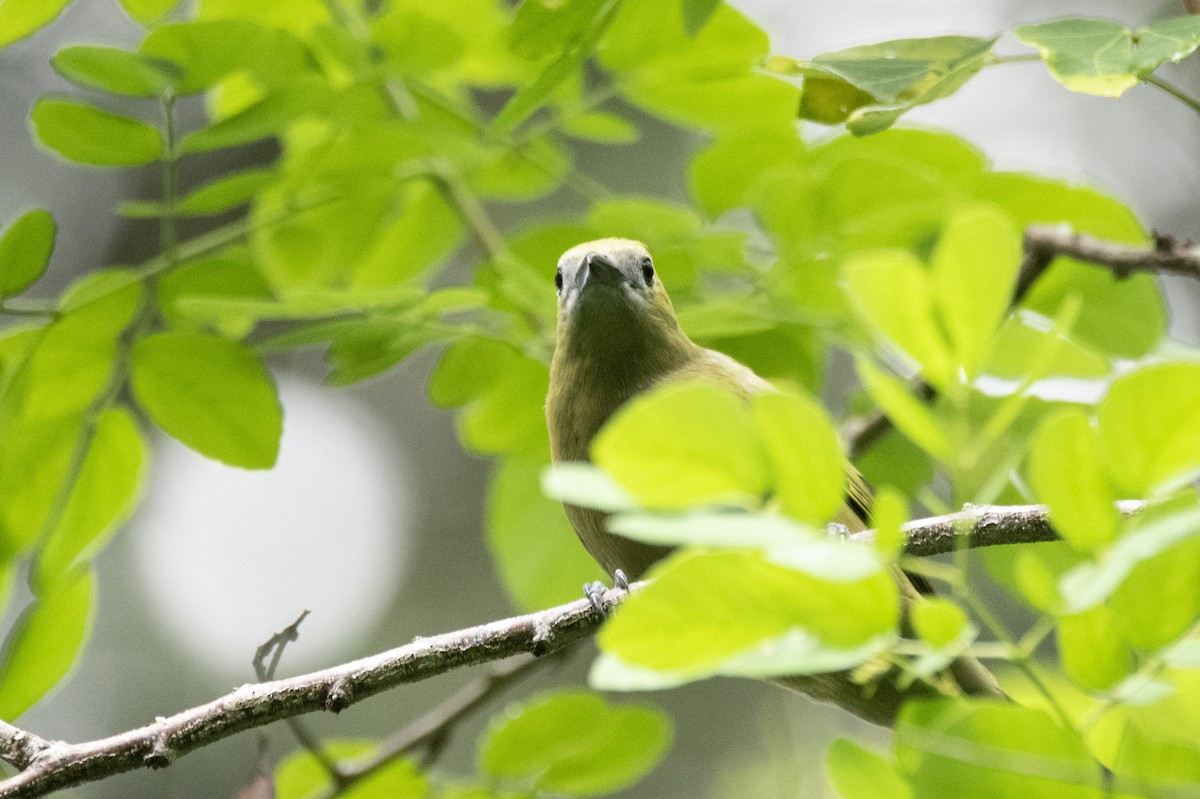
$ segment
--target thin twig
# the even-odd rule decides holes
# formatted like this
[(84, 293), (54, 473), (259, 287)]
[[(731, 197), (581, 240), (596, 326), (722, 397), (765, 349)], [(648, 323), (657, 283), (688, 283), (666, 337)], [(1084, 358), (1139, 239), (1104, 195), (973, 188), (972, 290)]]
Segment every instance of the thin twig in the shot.
[(339, 770), (344, 782), (326, 794), (323, 799), (332, 799), (343, 794), (349, 787), (366, 778), (393, 761), (424, 747), (429, 747), (422, 766), (428, 767), (436, 756), (438, 748), (448, 741), (454, 727), (484, 704), (528, 675), (548, 660), (531, 656), (519, 656), (510, 660), (493, 665), (487, 672), (467, 685), (422, 716), (413, 721), (382, 742), (371, 758), (357, 764), (341, 766)]

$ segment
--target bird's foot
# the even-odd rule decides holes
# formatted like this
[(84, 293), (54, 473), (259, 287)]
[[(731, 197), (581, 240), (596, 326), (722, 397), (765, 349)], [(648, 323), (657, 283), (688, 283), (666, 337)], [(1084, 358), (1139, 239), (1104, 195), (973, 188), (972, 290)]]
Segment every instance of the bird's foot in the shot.
[[(584, 596), (589, 602), (594, 610), (604, 616), (606, 612), (603, 602), (603, 596), (608, 589), (606, 585), (598, 580), (590, 583), (585, 583), (583, 587)], [(627, 577), (621, 569), (617, 569), (614, 574), (614, 587), (628, 593), (629, 589), (629, 582)]]
[(849, 537), (851, 532), (848, 526), (839, 522), (831, 522), (826, 525), (826, 533), (831, 537), (844, 539)]

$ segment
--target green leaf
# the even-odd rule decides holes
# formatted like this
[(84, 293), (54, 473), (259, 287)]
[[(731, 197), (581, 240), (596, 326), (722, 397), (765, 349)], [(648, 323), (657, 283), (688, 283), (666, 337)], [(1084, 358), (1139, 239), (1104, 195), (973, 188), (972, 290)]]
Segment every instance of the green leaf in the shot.
[(759, 676), (827, 672), (850, 668), (877, 654), (894, 630), (899, 615), (895, 580), (884, 570), (858, 581), (836, 582), (819, 579), (769, 562), (760, 555), (748, 552), (697, 554), (685, 550), (661, 563), (652, 571), (653, 582), (630, 598), (600, 632), (600, 650), (632, 665), (669, 673), (679, 680), (695, 679), (717, 673)]
[[(1130, 646), (1149, 651), (1154, 651), (1174, 642), (1194, 625), (1200, 616), (1200, 537), (1193, 535), (1185, 540), (1135, 564), (1123, 581), (1106, 603), (1111, 610), (1114, 624), (1120, 631), (1122, 637)], [(1162, 597), (1165, 601), (1147, 602), (1146, 597)]]
[(936, 387), (947, 387), (953, 379), (953, 364), (951, 356), (934, 314), (934, 297), (930, 278), (924, 266), (909, 251), (889, 250), (857, 256), (845, 265), (844, 272), (850, 294), (861, 316), (878, 336), (887, 340), (922, 368), (925, 378)]
[(401, 211), (381, 228), (372, 246), (366, 250), (355, 269), (352, 285), (357, 288), (392, 286), (427, 273), (451, 255), (463, 242), (465, 234), (462, 216), (447, 200), (443, 192), (427, 181), (410, 185), (403, 193), (404, 200)]
[(898, 772), (896, 766), (884, 757), (846, 739), (837, 739), (830, 746), (826, 755), (826, 765), (830, 780), (841, 799), (912, 799), (913, 789)]
[(637, 540), (663, 546), (703, 546), (761, 550), (770, 562), (818, 578), (835, 582), (858, 581), (883, 570), (883, 563), (872, 548), (828, 535), (824, 530), (797, 523), (786, 517), (764, 513), (708, 512), (701, 511), (675, 516), (625, 512), (608, 523), (609, 531)]
[(561, 132), (575, 138), (607, 144), (630, 144), (636, 142), (640, 135), (638, 128), (630, 121), (616, 114), (598, 111), (588, 111), (567, 116), (558, 126)]
[(951, 443), (945, 429), (939, 422), (929, 407), (913, 396), (907, 386), (878, 367), (866, 358), (858, 358), (856, 362), (858, 372), (864, 386), (872, 398), (901, 432), (925, 451), (939, 460), (949, 460), (953, 455)]
[(1033, 797), (1069, 797), (1073, 799), (1101, 799), (1104, 777), (1100, 765), (1092, 758), (1078, 734), (1061, 726), (1044, 712), (1013, 705), (973, 700), (937, 700), (908, 702), (901, 711), (895, 734), (896, 758), (911, 785), (920, 786), (919, 796), (931, 799), (959, 799), (964, 786), (970, 786), (971, 794), (999, 799), (1029, 799)]
[(62, 77), (78, 86), (113, 94), (140, 97), (156, 97), (162, 95), (182, 74), (180, 67), (170, 61), (119, 48), (99, 46), (69, 46), (58, 51), (51, 59), (51, 65)]
[[(570, 76), (579, 71), (611, 24), (621, 3), (614, 0), (579, 0), (569, 3), (549, 3), (544, 0), (529, 0), (523, 3), (514, 26), (515, 46), (536, 50), (545, 45), (544, 28), (539, 23), (551, 22), (550, 32), (559, 31), (550, 43), (559, 46), (557, 54), (531, 83), (520, 88), (496, 115), (488, 127), (493, 134), (502, 134), (510, 131), (526, 119)], [(522, 14), (532, 21), (518, 28)]]
[(71, 0), (3, 0), (0, 4), (0, 48), (25, 38), (52, 22), (70, 4)]
[(1059, 584), (1062, 595), (1067, 599), (1067, 612), (1078, 613), (1093, 608), (1113, 594), (1138, 564), (1147, 561), (1200, 534), (1200, 505), (1191, 494), (1155, 513), (1143, 510), (1143, 517), (1131, 532), (1125, 534), (1103, 553), (1103, 558), (1093, 562), (1086, 562), (1072, 569), (1062, 576)]
[(794, 76), (803, 80), (805, 100), (801, 106), (801, 115), (828, 124), (846, 121), (849, 131), (856, 135), (877, 133), (891, 126), (901, 115), (915, 106), (928, 103), (954, 93), (983, 67), (996, 40), (962, 36), (944, 36), (927, 38), (895, 40), (822, 54), (807, 62), (777, 57), (768, 62), (768, 68), (787, 76)]
[(135, 397), (146, 412), (166, 432), (203, 455), (243, 468), (271, 468), (277, 457), (282, 425), (282, 411), (272, 379), (257, 354), (241, 345), (215, 336), (192, 333), (159, 333), (139, 340), (133, 350), (131, 382)]
[(327, 82), (317, 78), (305, 77), (268, 94), (260, 100), (235, 114), (184, 136), (180, 143), (182, 153), (198, 153), (235, 146), (278, 135), (297, 117), (307, 114), (320, 114), (332, 101), (333, 94)]
[(1056, 80), (1069, 90), (1109, 97), (1118, 97), (1126, 90), (1137, 83), (1137, 77), (1131, 71), (1133, 60), (1133, 45), (1130, 31), (1117, 23), (1103, 19), (1063, 18), (1044, 23), (1019, 26), (1013, 31), (1020, 41), (1037, 49)]
[(542, 475), (541, 485), (545, 495), (558, 501), (609, 512), (636, 509), (636, 504), (632, 497), (602, 470), (588, 463), (568, 463), (557, 463), (547, 468)]
[(262, 188), (272, 182), (276, 177), (275, 171), (268, 169), (250, 169), (229, 174), (211, 181), (197, 188), (180, 200), (175, 209), (177, 214), (188, 216), (203, 216), (223, 213), (250, 202)]
[(1139, 78), (1145, 79), (1160, 66), (1168, 62), (1177, 62), (1190, 55), (1200, 47), (1200, 19), (1195, 14), (1161, 21), (1139, 30), (1135, 33), (1134, 69)]
[(510, 29), (509, 44), (513, 51), (524, 58), (539, 60), (562, 49), (562, 44), (587, 32), (590, 23), (608, 0), (571, 0), (565, 3), (558, 0), (523, 0), (518, 7)]
[(698, 382), (667, 386), (635, 397), (618, 411), (594, 438), (591, 449), (592, 459), (646, 507), (677, 508), (708, 504), (754, 505), (770, 485), (767, 457), (745, 402), (729, 393)]
[(448, 24), (425, 13), (399, 5), (394, 5), (387, 12), (373, 20), (371, 27), (371, 40), (386, 53), (389, 65), (403, 75), (425, 75), (442, 70), (459, 62), (467, 53), (465, 39)]
[(180, 0), (120, 0), (121, 5), (134, 20), (144, 25), (149, 25), (160, 20), (178, 4)]
[(986, 206), (979, 206), (958, 213), (947, 222), (932, 259), (932, 288), (936, 298), (939, 315), (960, 364), (965, 370), (969, 380), (977, 376), (996, 329), (1008, 312), (1013, 286), (1022, 257), (1021, 235), (1008, 215)]
[(154, 29), (141, 43), (140, 52), (157, 60), (174, 64), (182, 74), (174, 82), (175, 93), (183, 95), (196, 93), (211, 88), (231, 72), (251, 67), (259, 59), (266, 32), (260, 27), (251, 23), (227, 20), (217, 21), (194, 20), (187, 22), (167, 24)]
[(106, 112), (85, 103), (43, 96), (35, 103), (30, 116), (37, 137), (48, 148), (70, 160), (93, 166), (132, 166), (150, 163), (159, 159), (162, 154), (163, 144), (161, 135), (157, 129), (139, 120)]
[(69, 572), (78, 561), (87, 559), (96, 553), (133, 509), (146, 462), (146, 448), (136, 424), (128, 412), (121, 408), (108, 408), (99, 417), (80, 470), (58, 524), (46, 540), (37, 559), (37, 585), (42, 586), (51, 584)]
[(18, 295), (35, 283), (45, 272), (54, 248), (57, 228), (51, 212), (41, 209), (35, 209), (26, 212), (12, 222), (0, 237), (0, 298)]
[(683, 0), (682, 4), (684, 27), (689, 37), (695, 37), (704, 27), (721, 4), (722, 0)]
[(583, 548), (566, 518), (560, 502), (544, 497), (539, 488), (539, 477), (546, 464), (542, 459), (513, 457), (498, 461), (494, 466), (488, 489), (486, 525), (487, 542), (502, 582), (518, 607), (527, 612), (553, 606), (579, 597), (580, 585), (602, 578), (599, 568)]
[[(404, 758), (393, 758), (386, 764), (344, 790), (339, 795), (347, 799), (425, 799), (429, 796), (430, 787), (426, 778), (414, 763)], [(276, 799), (312, 799), (334, 790), (335, 786), (327, 767), (306, 750), (299, 749), (286, 756), (276, 767), (273, 777)], [(322, 751), (336, 762), (348, 764), (362, 761), (378, 753), (378, 745), (375, 741), (327, 739), (321, 741)]]
[(1140, 80), (1147, 79), (1160, 65), (1182, 59), (1200, 47), (1200, 20), (1193, 16), (1162, 21), (1134, 33), (1115, 22), (1101, 19), (1065, 18), (1039, 24), (1020, 26), (1013, 31), (1023, 43), (1035, 47), (1057, 81), (1070, 90), (1107, 97), (1117, 97)]
[(1064, 672), (1083, 689), (1102, 690), (1109, 689), (1130, 673), (1134, 664), (1132, 654), (1125, 643), (1108, 607), (1100, 605), (1085, 612), (1061, 618), (1058, 623), (1057, 642)]
[(479, 761), (481, 769), (494, 777), (531, 781), (534, 788), (539, 792), (585, 797), (613, 793), (636, 783), (655, 766), (670, 747), (673, 729), (665, 713), (651, 706), (612, 705), (593, 693), (565, 691), (536, 697), (495, 716), (480, 742)]
[(1098, 409), (1099, 432), (1110, 477), (1120, 489), (1132, 496), (1143, 496), (1190, 479), (1200, 467), (1200, 363), (1154, 364), (1121, 376), (1113, 384)]
[(885, 485), (877, 491), (871, 508), (870, 525), (875, 532), (874, 543), (876, 550), (890, 559), (894, 559), (899, 555), (906, 540), (903, 525), (908, 522), (910, 515), (908, 502), (904, 494), (891, 486)]
[(771, 463), (773, 490), (784, 512), (802, 520), (820, 524), (828, 521), (843, 505), (846, 481), (844, 459), (836, 432), (828, 415), (820, 405), (810, 397), (797, 391), (765, 393), (754, 397), (752, 407), (754, 418)]
[(90, 626), (93, 589), (91, 572), (83, 568), (70, 578), (56, 582), (52, 588), (36, 598), (19, 617), (5, 639), (0, 667), (0, 718), (13, 722), (38, 701), (66, 675), (74, 662)]
[(1110, 543), (1117, 535), (1121, 520), (1115, 506), (1117, 497), (1108, 479), (1101, 455), (1100, 438), (1081, 410), (1066, 409), (1045, 419), (1035, 436), (1030, 457), (1029, 476), (1037, 497), (1049, 506), (1052, 523), (1061, 536), (1082, 551), (1095, 551)]
[(967, 628), (967, 616), (960, 607), (947, 599), (934, 596), (912, 604), (912, 622), (913, 628), (924, 642), (937, 649), (941, 649), (953, 643), (960, 637)]

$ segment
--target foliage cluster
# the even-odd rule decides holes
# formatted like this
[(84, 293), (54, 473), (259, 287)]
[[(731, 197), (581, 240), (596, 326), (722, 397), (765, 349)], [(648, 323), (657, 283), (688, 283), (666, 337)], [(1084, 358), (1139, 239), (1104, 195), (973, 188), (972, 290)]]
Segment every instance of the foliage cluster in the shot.
[[(852, 669), (862, 679), (923, 680), (964, 651), (1012, 664), (1012, 706), (947, 700), (906, 707), (888, 758), (843, 741), (830, 750), (830, 775), (842, 797), (956, 796), (964, 783), (989, 796), (1177, 795), (1200, 780), (1200, 502), (1191, 483), (1200, 467), (1200, 371), (1195, 352), (1165, 345), (1166, 315), (1157, 284), (1060, 257), (1013, 309), (1023, 227), (1047, 223), (1133, 245), (1149, 238), (1133, 211), (1103, 191), (1036, 175), (997, 171), (970, 145), (949, 134), (891, 127), (909, 108), (948, 96), (982, 68), (1020, 58), (1043, 61), (1067, 89), (1114, 97), (1136, 82), (1153, 83), (1200, 110), (1154, 72), (1200, 47), (1200, 18), (1170, 19), (1133, 32), (1109, 21), (1061, 19), (1015, 31), (1037, 54), (997, 57), (994, 36), (901, 40), (799, 60), (771, 56), (766, 34), (732, 7), (709, 0), (527, 0), (515, 9), (497, 0), (290, 0), (258, 4), (204, 0), (185, 19), (170, 0), (121, 0), (147, 33), (136, 50), (77, 44), (56, 52), (50, 66), (83, 92), (40, 97), (29, 114), (33, 135), (48, 151), (85, 166), (160, 168), (162, 196), (121, 204), (119, 214), (158, 221), (162, 252), (137, 267), (99, 266), (51, 301), (22, 297), (49, 265), (56, 223), (40, 208), (9, 222), (0, 246), (0, 542), (6, 598), (19, 569), (27, 567), (33, 599), (6, 638), (0, 670), (0, 718), (14, 720), (62, 679), (85, 640), (95, 589), (90, 562), (133, 509), (146, 465), (145, 422), (203, 454), (241, 468), (270, 468), (277, 454), (282, 413), (265, 357), (294, 347), (327, 346), (332, 384), (365, 380), (431, 344), (444, 347), (428, 395), (457, 414), (463, 446), (494, 459), (487, 541), (515, 604), (532, 609), (573, 597), (595, 572), (560, 513), (559, 497), (612, 510), (621, 534), (682, 547), (604, 631), (593, 683), (613, 690), (665, 687), (715, 674), (764, 675)], [(615, 420), (595, 446), (595, 466), (548, 471), (543, 406), (554, 325), (553, 263), (567, 246), (604, 235), (645, 240), (689, 334), (790, 387), (745, 408), (713, 389), (688, 385), (643, 398)], [(658, 713), (572, 693), (537, 701), (490, 732), (481, 748), (482, 785), (442, 788), (446, 796), (491, 796), (500, 777), (569, 796), (607, 792), (639, 777), (665, 748), (669, 730)], [(1023, 629), (1007, 629), (983, 603), (965, 553), (933, 565), (900, 557), (901, 528), (916, 501), (929, 509), (1004, 501), (1046, 501), (1064, 541), (981, 554), (989, 575), (1028, 611)], [(897, 426), (860, 464), (881, 491), (873, 546), (829, 539), (821, 526), (842, 499), (842, 455), (833, 423), (816, 402), (831, 346), (851, 352), (864, 388), (853, 409), (883, 408)], [(652, 118), (695, 132), (700, 147), (688, 165), (689, 203), (615, 193), (586, 169), (588, 148), (632, 146)], [(275, 137), (278, 157), (186, 189), (178, 184), (181, 158)], [(894, 562), (943, 581), (950, 593), (914, 608), (914, 638), (899, 635)], [(0, 7), (1, 44), (47, 25), (69, 0), (6, 0)], [(353, 795), (425, 795), (427, 775), (403, 761)], [(280, 796), (320, 794), (327, 776), (302, 754), (279, 767)], [(550, 196), (569, 211), (502, 232), (490, 216), (499, 204), (521, 209)], [(177, 99), (204, 93), (212, 121), (195, 131), (177, 129)], [(1112, 502), (1133, 496), (1156, 501), (1137, 519), (1122, 519)], [(180, 219), (212, 217), (210, 233), (180, 241)], [(853, 135), (824, 138), (796, 121), (844, 124)], [(916, 374), (938, 390), (927, 406), (903, 382)], [(1095, 388), (1090, 396), (1052, 392), (1064, 379)], [(455, 260), (474, 265), (464, 285), (449, 285)], [(141, 105), (134, 115), (108, 110), (112, 96)], [(371, 745), (349, 741), (330, 751), (356, 757)]]

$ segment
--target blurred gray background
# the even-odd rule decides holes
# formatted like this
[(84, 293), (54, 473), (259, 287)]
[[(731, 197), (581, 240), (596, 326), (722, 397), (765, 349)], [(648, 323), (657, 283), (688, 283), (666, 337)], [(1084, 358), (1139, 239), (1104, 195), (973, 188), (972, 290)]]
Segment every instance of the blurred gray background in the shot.
[[(280, 466), (270, 474), (248, 473), (213, 464), (158, 438), (143, 510), (99, 559), (99, 602), (91, 642), (67, 685), (21, 720), (42, 736), (81, 740), (114, 733), (208, 700), (252, 678), (249, 661), (256, 646), (306, 608), (313, 612), (284, 659), (282, 674), (297, 673), (399, 645), (419, 634), (442, 632), (509, 615), (513, 611), (493, 576), (480, 531), (487, 462), (465, 454), (455, 439), (452, 414), (430, 408), (423, 394), (432, 358), (418, 357), (382, 376), (346, 389), (323, 388), (319, 357), (303, 353), (276, 361), (287, 416)], [(1128, 200), (1150, 228), (1200, 239), (1195, 187), (1200, 184), (1200, 117), (1154, 88), (1136, 87), (1116, 102), (1066, 92), (1037, 63), (988, 68), (954, 97), (912, 114), (907, 121), (948, 129), (978, 144), (1001, 168), (1038, 170), (1095, 184)], [(80, 273), (104, 264), (134, 263), (153, 251), (154, 228), (113, 216), (117, 201), (155, 196), (159, 176), (151, 171), (83, 169), (58, 162), (31, 145), (25, 119), (36, 96), (67, 89), (46, 61), (64, 43), (136, 44), (140, 31), (118, 11), (116, 0), (78, 0), (53, 27), (0, 53), (0, 221), (34, 205), (51, 208), (61, 228), (51, 271), (35, 291), (51, 295)], [(627, 796), (793, 797), (830, 795), (820, 767), (823, 744), (845, 733), (882, 742), (881, 733), (838, 712), (757, 684), (722, 679), (655, 697), (676, 720), (677, 742), (666, 763)], [(1184, 12), (1181, 1), (963, 2), (956, 0), (797, 2), (790, 0), (737, 0), (735, 5), (768, 29), (776, 52), (799, 57), (890, 38), (955, 33), (989, 35), (1017, 24), (1072, 14), (1110, 17), (1133, 27)], [(256, 751), (254, 735), (242, 735), (184, 758), (163, 772), (132, 774), (75, 790), (85, 797), (231, 797), (250, 772)], [(589, 147), (578, 152), (587, 172), (616, 189), (685, 192), (683, 166), (696, 140), (656, 125), (635, 148)], [(334, 717), (309, 718), (321, 735), (384, 736), (472, 677), (465, 671), (389, 693)], [(1180, 280), (1166, 283), (1177, 338), (1200, 340), (1200, 285)], [(582, 684), (591, 652), (585, 645), (564, 666), (518, 688), (514, 697), (549, 684)], [(441, 763), (449, 771), (471, 773), (479, 720), (460, 729)], [(1161, 73), (1193, 94), (1200, 94), (1200, 60), (1194, 57)], [(185, 184), (213, 171), (225, 155), (186, 162)], [(269, 729), (274, 754), (294, 748), (285, 728)], [(201, 107), (183, 104), (184, 129), (200, 122)], [(1018, 51), (1007, 36), (998, 51)], [(525, 220), (500, 214), (507, 225)]]

